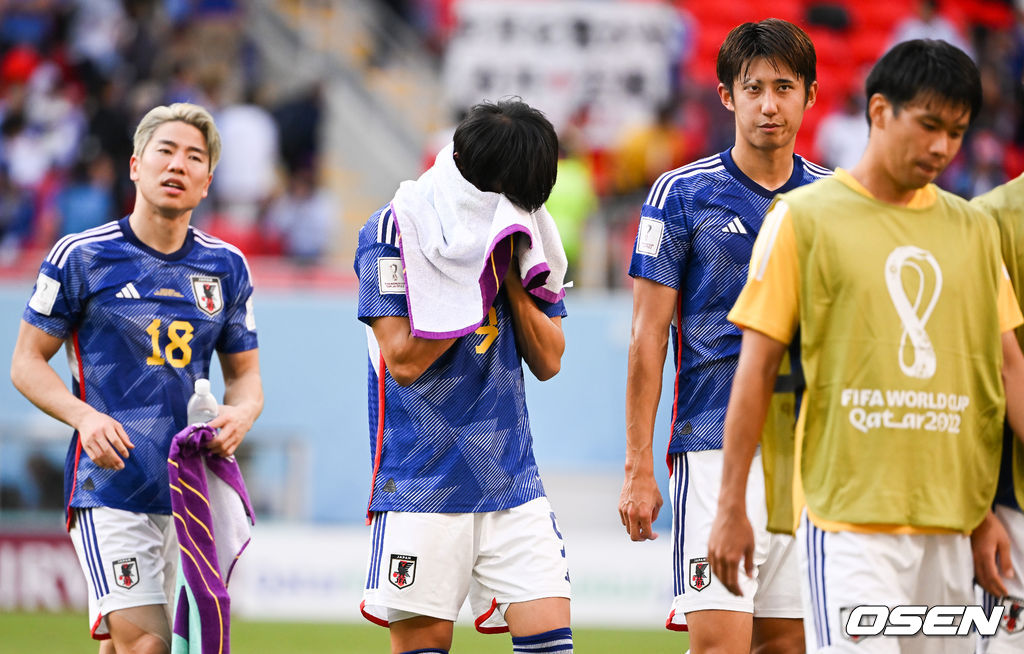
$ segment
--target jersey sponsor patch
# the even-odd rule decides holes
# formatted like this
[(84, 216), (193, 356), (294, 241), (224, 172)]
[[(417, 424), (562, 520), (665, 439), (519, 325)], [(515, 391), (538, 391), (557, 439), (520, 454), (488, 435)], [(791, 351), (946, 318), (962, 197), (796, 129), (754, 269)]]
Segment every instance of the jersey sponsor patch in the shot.
[(250, 331), (256, 331), (256, 324), (253, 305), (253, 298), (250, 296), (247, 300), (245, 306), (246, 310), (245, 317), (245, 326)]
[(216, 277), (204, 276), (191, 276), (192, 287), (196, 304), (204, 313), (211, 316), (215, 315), (221, 311), (223, 307), (220, 279)]
[(636, 250), (638, 254), (657, 257), (660, 250), (664, 229), (664, 221), (642, 216), (639, 226)]
[(402, 589), (409, 587), (414, 583), (417, 557), (405, 555), (392, 554), (390, 559), (389, 582), (397, 588)]
[(399, 257), (380, 257), (378, 260), (378, 277), (380, 294), (404, 294), (406, 290), (401, 258)]
[(690, 587), (699, 592), (708, 587), (711, 581), (711, 575), (709, 565), (706, 557), (692, 558), (689, 563), (689, 583)]
[(36, 282), (36, 288), (29, 302), (29, 306), (38, 313), (48, 316), (51, 314), (56, 299), (62, 283), (40, 272)]
[(116, 584), (121, 587), (126, 589), (130, 589), (137, 585), (139, 581), (139, 572), (136, 557), (119, 559), (112, 562)]

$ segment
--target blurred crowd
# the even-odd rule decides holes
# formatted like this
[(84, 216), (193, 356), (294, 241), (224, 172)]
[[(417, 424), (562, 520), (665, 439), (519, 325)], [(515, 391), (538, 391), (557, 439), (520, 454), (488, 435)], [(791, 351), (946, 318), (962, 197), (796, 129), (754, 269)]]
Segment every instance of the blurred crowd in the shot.
[[(350, 240), (339, 200), (325, 185), (323, 157), (324, 90), (319, 84), (284, 97), (264, 73), (260, 53), (246, 27), (244, 0), (0, 0), (0, 269), (27, 248), (46, 248), (61, 236), (128, 214), (135, 194), (128, 173), (132, 130), (142, 114), (154, 105), (179, 101), (198, 102), (214, 111), (225, 146), (210, 194), (194, 215), (194, 224), (240, 246), (249, 255), (278, 255), (301, 264), (320, 264), (338, 252), (338, 243)], [(593, 138), (596, 124), (608, 125), (608, 111), (582, 100), (557, 120), (564, 157), (549, 208), (558, 221), (578, 283), (611, 288), (629, 284), (625, 271), (642, 197), (660, 173), (730, 146), (733, 138), (732, 117), (718, 101), (713, 56), (731, 24), (777, 14), (806, 28), (818, 46), (820, 90), (818, 105), (807, 113), (796, 151), (825, 166), (852, 166), (867, 139), (862, 82), (871, 62), (898, 40), (920, 37), (944, 38), (968, 50), (983, 72), (985, 104), (959, 156), (939, 180), (943, 187), (970, 198), (1024, 172), (1024, 0), (779, 0), (767, 9), (750, 0), (711, 4), (697, 0), (658, 2), (675, 10), (679, 20), (666, 70), (669, 92), (641, 114), (630, 113), (613, 137)], [(423, 56), (441, 62), (460, 29), (456, 0), (362, 0), (377, 11), (382, 22), (401, 21), (418, 36)], [(379, 41), (366, 65), (387, 73), (393, 42)], [(428, 140), (423, 160), (431, 163), (439, 141), (450, 137), (450, 125)], [(466, 107), (452, 107), (453, 122)]]
[[(721, 105), (716, 89), (714, 55), (731, 25), (775, 15), (795, 22), (807, 30), (817, 46), (820, 89), (817, 106), (808, 111), (797, 144), (797, 153), (831, 168), (853, 166), (868, 140), (863, 82), (872, 63), (896, 42), (916, 38), (944, 39), (966, 50), (980, 67), (984, 88), (984, 105), (959, 155), (939, 180), (940, 186), (966, 197), (978, 195), (1024, 172), (1024, 1), (1000, 0), (780, 0), (766, 7), (752, 0), (734, 0), (727, 4), (679, 0), (670, 3), (678, 13), (681, 39), (674, 46), (669, 97), (625, 125), (611, 145), (587, 138), (592, 109), (583, 102), (559, 128), (565, 160), (551, 201), (573, 266), (594, 269), (595, 274), (583, 274), (584, 285), (628, 286), (627, 267), (640, 207), (648, 189), (661, 173), (731, 146), (734, 137), (732, 117)], [(450, 37), (459, 30), (451, 2), (440, 0), (395, 0), (410, 23), (431, 44)], [(586, 234), (596, 232), (601, 236), (589, 239)], [(425, 26), (423, 16), (435, 18)]]
[(337, 221), (335, 204), (318, 183), (322, 101), (320, 88), (305, 89), (290, 97), (277, 97), (262, 75), (260, 57), (245, 29), (244, 4), (237, 0), (5, 0), (0, 3), (0, 265), (11, 262), (26, 248), (46, 248), (62, 235), (89, 228), (130, 213), (135, 189), (128, 177), (134, 127), (143, 114), (155, 105), (183, 101), (200, 103), (213, 111), (225, 144), (210, 195), (194, 216), (194, 224), (236, 243), (250, 254), (280, 254), (311, 264), (324, 255)]

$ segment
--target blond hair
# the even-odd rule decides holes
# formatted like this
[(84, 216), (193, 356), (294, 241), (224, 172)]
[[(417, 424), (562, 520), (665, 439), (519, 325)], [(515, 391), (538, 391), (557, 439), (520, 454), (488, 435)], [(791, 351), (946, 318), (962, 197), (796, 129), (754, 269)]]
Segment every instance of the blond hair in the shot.
[(136, 129), (133, 140), (134, 144), (133, 155), (139, 158), (158, 127), (167, 122), (182, 122), (197, 128), (205, 138), (209, 161), (209, 169), (211, 174), (219, 161), (221, 149), (221, 139), (213, 118), (209, 111), (201, 106), (189, 103), (175, 103), (168, 106), (158, 106), (149, 111), (142, 119)]

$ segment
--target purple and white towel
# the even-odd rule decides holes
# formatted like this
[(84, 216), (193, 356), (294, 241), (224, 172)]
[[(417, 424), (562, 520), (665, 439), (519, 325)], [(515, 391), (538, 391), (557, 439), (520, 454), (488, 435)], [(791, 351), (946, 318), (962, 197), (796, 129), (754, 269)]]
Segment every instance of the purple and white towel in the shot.
[(235, 563), (249, 542), (254, 513), (237, 462), (233, 458), (224, 458), (209, 451), (204, 444), (214, 438), (217, 433), (205, 425), (193, 425), (173, 436), (168, 461), (171, 502), (180, 551), (178, 582), (172, 640), (172, 654), (228, 654), (230, 645), (230, 602), (227, 585)]
[(433, 339), (458, 337), (473, 331), (483, 323), (507, 271), (513, 252), (517, 255), (524, 287), (533, 295), (548, 302), (559, 301), (564, 295), (563, 283), (568, 262), (554, 221), (544, 206), (533, 214), (518, 208), (502, 194), (481, 191), (461, 175), (453, 159), (454, 144), (450, 143), (436, 157), (434, 165), (416, 180), (402, 182), (391, 204), (398, 228), (412, 332), (415, 336)]

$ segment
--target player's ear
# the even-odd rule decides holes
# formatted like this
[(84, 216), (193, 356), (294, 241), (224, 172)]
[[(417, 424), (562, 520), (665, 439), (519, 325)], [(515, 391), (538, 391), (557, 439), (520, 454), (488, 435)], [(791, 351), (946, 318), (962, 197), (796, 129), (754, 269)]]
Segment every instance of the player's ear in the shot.
[(869, 100), (867, 112), (870, 119), (870, 128), (880, 127), (884, 129), (886, 115), (891, 108), (891, 104), (887, 98), (881, 93), (874, 93)]
[(719, 83), (717, 90), (722, 103), (729, 111), (735, 111), (734, 104), (733, 106), (731, 89), (722, 83)]
[(813, 81), (809, 86), (807, 90), (805, 109), (811, 107), (815, 104), (819, 85), (817, 81)]
[(139, 178), (138, 169), (139, 164), (138, 157), (133, 154), (130, 159), (129, 167), (130, 169), (129, 176), (132, 182), (137, 182)]
[(210, 173), (204, 185), (201, 198), (206, 198), (208, 195), (209, 188), (213, 178), (213, 173)]

